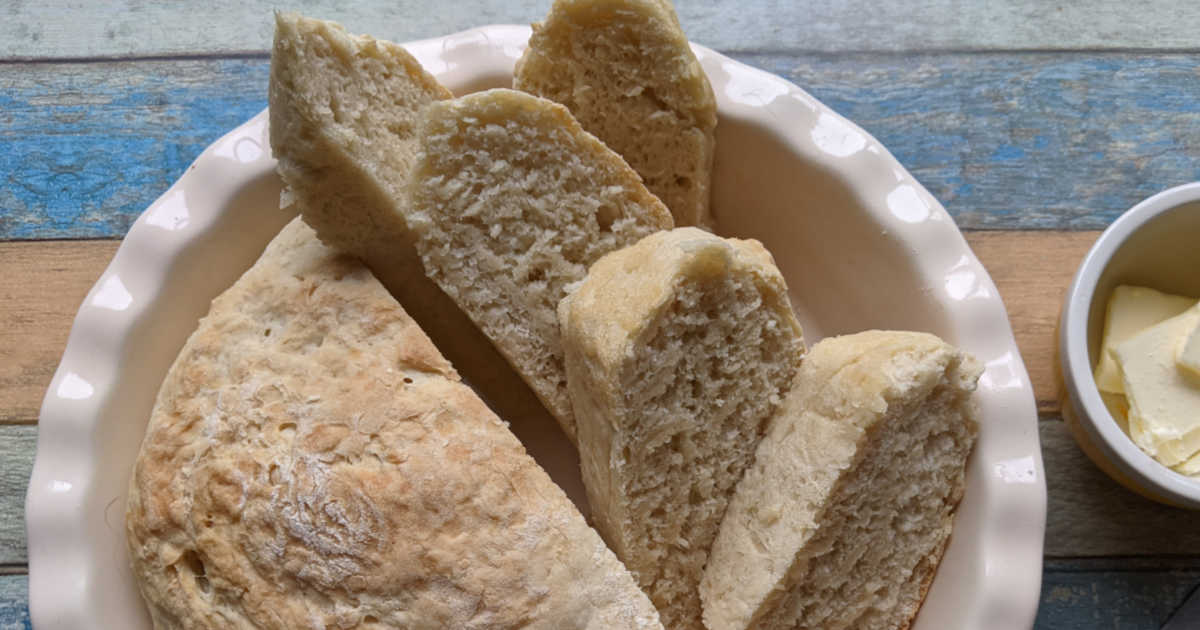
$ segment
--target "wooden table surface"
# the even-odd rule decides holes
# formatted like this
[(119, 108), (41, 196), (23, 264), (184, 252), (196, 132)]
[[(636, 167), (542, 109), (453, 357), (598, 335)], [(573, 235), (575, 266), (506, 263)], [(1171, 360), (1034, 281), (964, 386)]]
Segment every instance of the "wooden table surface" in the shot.
[[(1200, 580), (1200, 515), (1151, 503), (1118, 487), (1083, 457), (1063, 427), (1053, 369), (1053, 331), (1062, 296), (1079, 261), (1102, 229), (1131, 205), (1157, 191), (1200, 178), (1200, 48), (1200, 3), (1179, 0), (1154, 4), (1112, 0), (1058, 4), (1032, 0), (797, 1), (678, 1), (679, 18), (691, 39), (793, 81), (876, 136), (947, 207), (1000, 288), (1035, 388), (1049, 499), (1038, 629), (1157, 629)], [(29, 628), (23, 502), (34, 455), (39, 404), (62, 352), (74, 313), (136, 215), (173, 182), (206, 145), (265, 107), (272, 4), (247, 0), (216, 0), (203, 9), (175, 3), (53, 1), (9, 4), (0, 20), (0, 386), (0, 629)], [(447, 8), (406, 0), (347, 3), (310, 0), (296, 4), (310, 15), (343, 21), (352, 30), (401, 41), (434, 36), (485, 23), (527, 23), (545, 14), (550, 0), (466, 0)]]

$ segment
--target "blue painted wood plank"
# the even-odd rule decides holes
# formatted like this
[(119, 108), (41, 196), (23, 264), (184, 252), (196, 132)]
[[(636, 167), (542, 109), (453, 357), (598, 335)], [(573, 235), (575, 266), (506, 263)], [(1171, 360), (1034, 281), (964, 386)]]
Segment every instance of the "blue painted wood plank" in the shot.
[[(1108, 560), (1099, 564), (1064, 561), (1049, 562), (1044, 577), (1034, 630), (1157, 630), (1200, 582), (1200, 563), (1190, 567), (1121, 569), (1119, 561)], [(0, 575), (0, 630), (26, 630), (31, 628), (28, 612), (28, 583), (26, 575)]]
[(0, 575), (0, 630), (30, 630), (32, 626), (29, 618), (28, 607), (28, 579), (26, 575)]
[(58, 64), (6, 64), (0, 69), (0, 239), (25, 239), (122, 237), (135, 217), (173, 182), (206, 146), (266, 106), (267, 59), (184, 60)]
[(1034, 626), (1035, 630), (1158, 630), (1191, 592), (1200, 585), (1200, 559), (1185, 565), (1173, 560), (1160, 569), (1145, 561), (1138, 562), (1115, 559), (1089, 562), (1065, 561), (1048, 561), (1044, 572), (1038, 613)]
[(850, 55), (798, 57), (756, 56), (746, 61), (790, 79), (876, 136), (950, 211), (962, 227), (980, 229), (1101, 229), (1138, 201), (1168, 187), (1200, 179), (1200, 81), (1196, 81), (1197, 54), (1065, 54), (1011, 53), (999, 54)]
[[(1200, 178), (1200, 90), (1193, 70), (1200, 55), (1101, 53), (1039, 54), (1006, 53), (870, 55), (741, 54), (739, 59), (791, 79), (878, 137), (947, 207), (965, 229), (1100, 229), (1137, 201), (1164, 188)], [(208, 144), (264, 107), (269, 62), (266, 58), (0, 65), (0, 239), (120, 237), (136, 215), (165, 189)]]

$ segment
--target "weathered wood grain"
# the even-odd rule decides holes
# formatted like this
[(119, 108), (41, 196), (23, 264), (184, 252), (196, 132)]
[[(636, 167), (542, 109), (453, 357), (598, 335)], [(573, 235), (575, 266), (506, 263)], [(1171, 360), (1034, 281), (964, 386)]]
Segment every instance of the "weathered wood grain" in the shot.
[(0, 425), (0, 565), (24, 565), (27, 560), (24, 515), (24, 499), (29, 481), (36, 448), (36, 425)]
[(1133, 493), (1109, 478), (1084, 455), (1068, 433), (1065, 423), (1056, 419), (1038, 423), (1045, 467), (1048, 496), (1048, 514), (1045, 541), (1045, 556), (1051, 558), (1122, 556), (1200, 556), (1200, 516), (1196, 512), (1162, 505)]
[[(1094, 630), (1101, 628), (1120, 630), (1157, 630), (1200, 581), (1200, 568), (1195, 565), (1156, 568), (1152, 565), (1129, 569), (1125, 560), (1104, 560), (1100, 561), (1048, 561), (1043, 577), (1039, 609), (1034, 626), (1035, 630)], [(31, 627), (28, 615), (28, 580), (26, 575), (0, 575), (0, 630), (27, 630)]]
[(0, 239), (89, 238), (121, 238), (134, 218), (172, 183), (206, 146), (265, 107), (268, 63), (263, 59), (77, 64), (0, 64), (0, 208)]
[[(0, 424), (36, 422), (42, 399), (61, 357), (74, 316), (87, 292), (109, 262), (119, 243), (115, 241), (52, 241), (48, 242), (0, 242), (0, 337)], [(0, 473), (4, 472), (6, 461), (0, 458)]]
[(0, 575), (0, 630), (30, 630), (32, 626), (28, 615), (28, 579), (26, 575)]
[[(898, 2), (800, 0), (796, 2), (679, 0), (676, 4), (681, 23), (691, 39), (716, 48), (731, 50), (799, 50), (829, 52), (860, 51), (1043, 49), (1173, 49), (1195, 47), (1195, 28), (1200, 25), (1200, 7), (1188, 2), (1169, 2), (1166, 6), (1116, 0), (1057, 3), (1022, 0), (1002, 2), (963, 2), (956, 0), (913, 0)], [(0, 25), (0, 58), (22, 58), (197, 54), (266, 50), (271, 37), (271, 11), (281, 5), (265, 1), (216, 0), (200, 11), (185, 3), (148, 3), (130, 0), (108, 3), (52, 0), (34, 3), (12, 3)], [(402, 41), (441, 35), (488, 23), (528, 23), (542, 18), (551, 0), (463, 0), (451, 3), (422, 0), (347, 3), (328, 0), (308, 0), (286, 6), (317, 16), (342, 21), (354, 30), (376, 32)]]
[[(0, 243), (0, 320), (9, 323), (0, 329), (0, 402), (0, 423), (34, 423), (43, 396), (60, 358), (73, 317), (85, 294), (107, 264), (119, 243), (115, 241), (45, 241)], [(1080, 260), (1097, 236), (1095, 232), (967, 232), (967, 239), (991, 275), (1004, 299), (1025, 364), (1030, 373), (1040, 411), (1053, 414), (1058, 408), (1058, 389), (1054, 369), (1054, 329), (1063, 294)]]
[(1098, 236), (1095, 231), (1077, 232), (1049, 231), (1040, 232), (972, 231), (965, 234), (968, 242), (994, 281), (1005, 304), (1018, 346), (1032, 382), (1039, 411), (1044, 414), (1056, 414), (1059, 408), (1060, 389), (1055, 361), (1057, 349), (1056, 327), (1063, 299), (1078, 266)]
[(1132, 562), (1127, 559), (1048, 561), (1044, 570), (1038, 614), (1034, 626), (1035, 630), (1158, 630), (1200, 582), (1200, 561), (1193, 559), (1187, 563), (1146, 561)]
[[(1200, 84), (1195, 71), (1197, 55), (1077, 54), (813, 55), (734, 55), (794, 81), (879, 138), (948, 209), (964, 229), (1100, 229), (1143, 197), (1200, 176)], [(173, 182), (204, 147), (266, 106), (267, 58), (0, 65), (0, 239), (120, 238), (136, 215)]]

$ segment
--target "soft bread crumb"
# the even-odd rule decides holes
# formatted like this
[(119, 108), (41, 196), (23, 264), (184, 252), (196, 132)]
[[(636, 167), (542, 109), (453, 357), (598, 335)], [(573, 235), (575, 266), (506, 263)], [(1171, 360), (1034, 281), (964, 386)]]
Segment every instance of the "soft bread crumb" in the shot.
[(669, 211), (644, 186), (624, 161), (593, 136), (584, 131), (565, 108), (550, 101), (516, 91), (499, 88), (429, 105), (420, 132), (421, 151), (410, 180), (411, 224), (418, 236), (417, 246), (427, 273), (475, 322), (516, 369), (572, 438), (575, 432), (555, 311), (568, 286), (583, 279), (589, 266), (604, 254), (633, 243), (652, 232), (672, 227)]
[(807, 354), (794, 386), (757, 449), (754, 463), (738, 486), (718, 534), (700, 590), (704, 605), (704, 621), (710, 630), (817, 628), (900, 629), (911, 624), (941, 559), (965, 485), (965, 464), (977, 435), (976, 413), (970, 398), (982, 368), (973, 359), (930, 334), (906, 332), (872, 331), (822, 340)]
[(710, 184), (717, 119), (715, 98), (708, 80), (683, 33), (671, 3), (666, 0), (556, 0), (544, 22), (535, 25), (528, 47), (514, 70), (514, 87), (565, 105), (587, 130), (625, 158), (644, 180), (647, 187), (669, 207), (678, 226), (712, 226), (709, 208)]
[(800, 328), (792, 312), (784, 281), (767, 251), (756, 241), (722, 239), (692, 227), (650, 235), (633, 246), (607, 255), (594, 265), (579, 289), (564, 299), (559, 308), (571, 397), (577, 416), (583, 476), (596, 525), (657, 606), (666, 628), (702, 630), (698, 584), (731, 491), (751, 461), (756, 444), (797, 368), (804, 348)]

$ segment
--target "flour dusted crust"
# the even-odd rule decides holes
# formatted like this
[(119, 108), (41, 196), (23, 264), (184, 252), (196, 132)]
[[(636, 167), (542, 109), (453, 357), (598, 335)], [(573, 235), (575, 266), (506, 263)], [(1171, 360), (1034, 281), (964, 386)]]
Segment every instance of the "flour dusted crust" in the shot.
[(753, 457), (754, 448), (792, 380), (804, 351), (801, 330), (791, 308), (786, 285), (769, 253), (756, 241), (721, 238), (690, 226), (657, 233), (597, 261), (580, 287), (561, 301), (559, 312), (571, 399), (576, 413), (583, 478), (597, 527), (658, 608), (666, 628), (702, 630), (698, 585), (731, 492)]
[(795, 385), (758, 447), (754, 463), (737, 488), (713, 548), (700, 590), (704, 605), (704, 620), (709, 630), (770, 630), (798, 628), (864, 628), (894, 630), (909, 627), (933, 578), (952, 530), (954, 513), (964, 491), (966, 462), (977, 435), (976, 410), (970, 398), (982, 368), (973, 358), (930, 334), (911, 332), (871, 331), (822, 340), (806, 356)]
[(169, 371), (158, 396), (131, 482), (126, 522), (129, 557), (156, 628), (660, 628), (655, 611), (621, 565), (499, 419), (466, 387), (421, 331), (361, 264), (322, 245), (298, 219), (285, 228), (251, 269), (216, 301)]
[(529, 45), (514, 69), (514, 87), (565, 105), (587, 130), (625, 158), (644, 180), (647, 187), (669, 207), (678, 226), (712, 226), (709, 201), (717, 119), (716, 103), (710, 83), (690, 47), (669, 0), (556, 0), (544, 22), (534, 25)]

